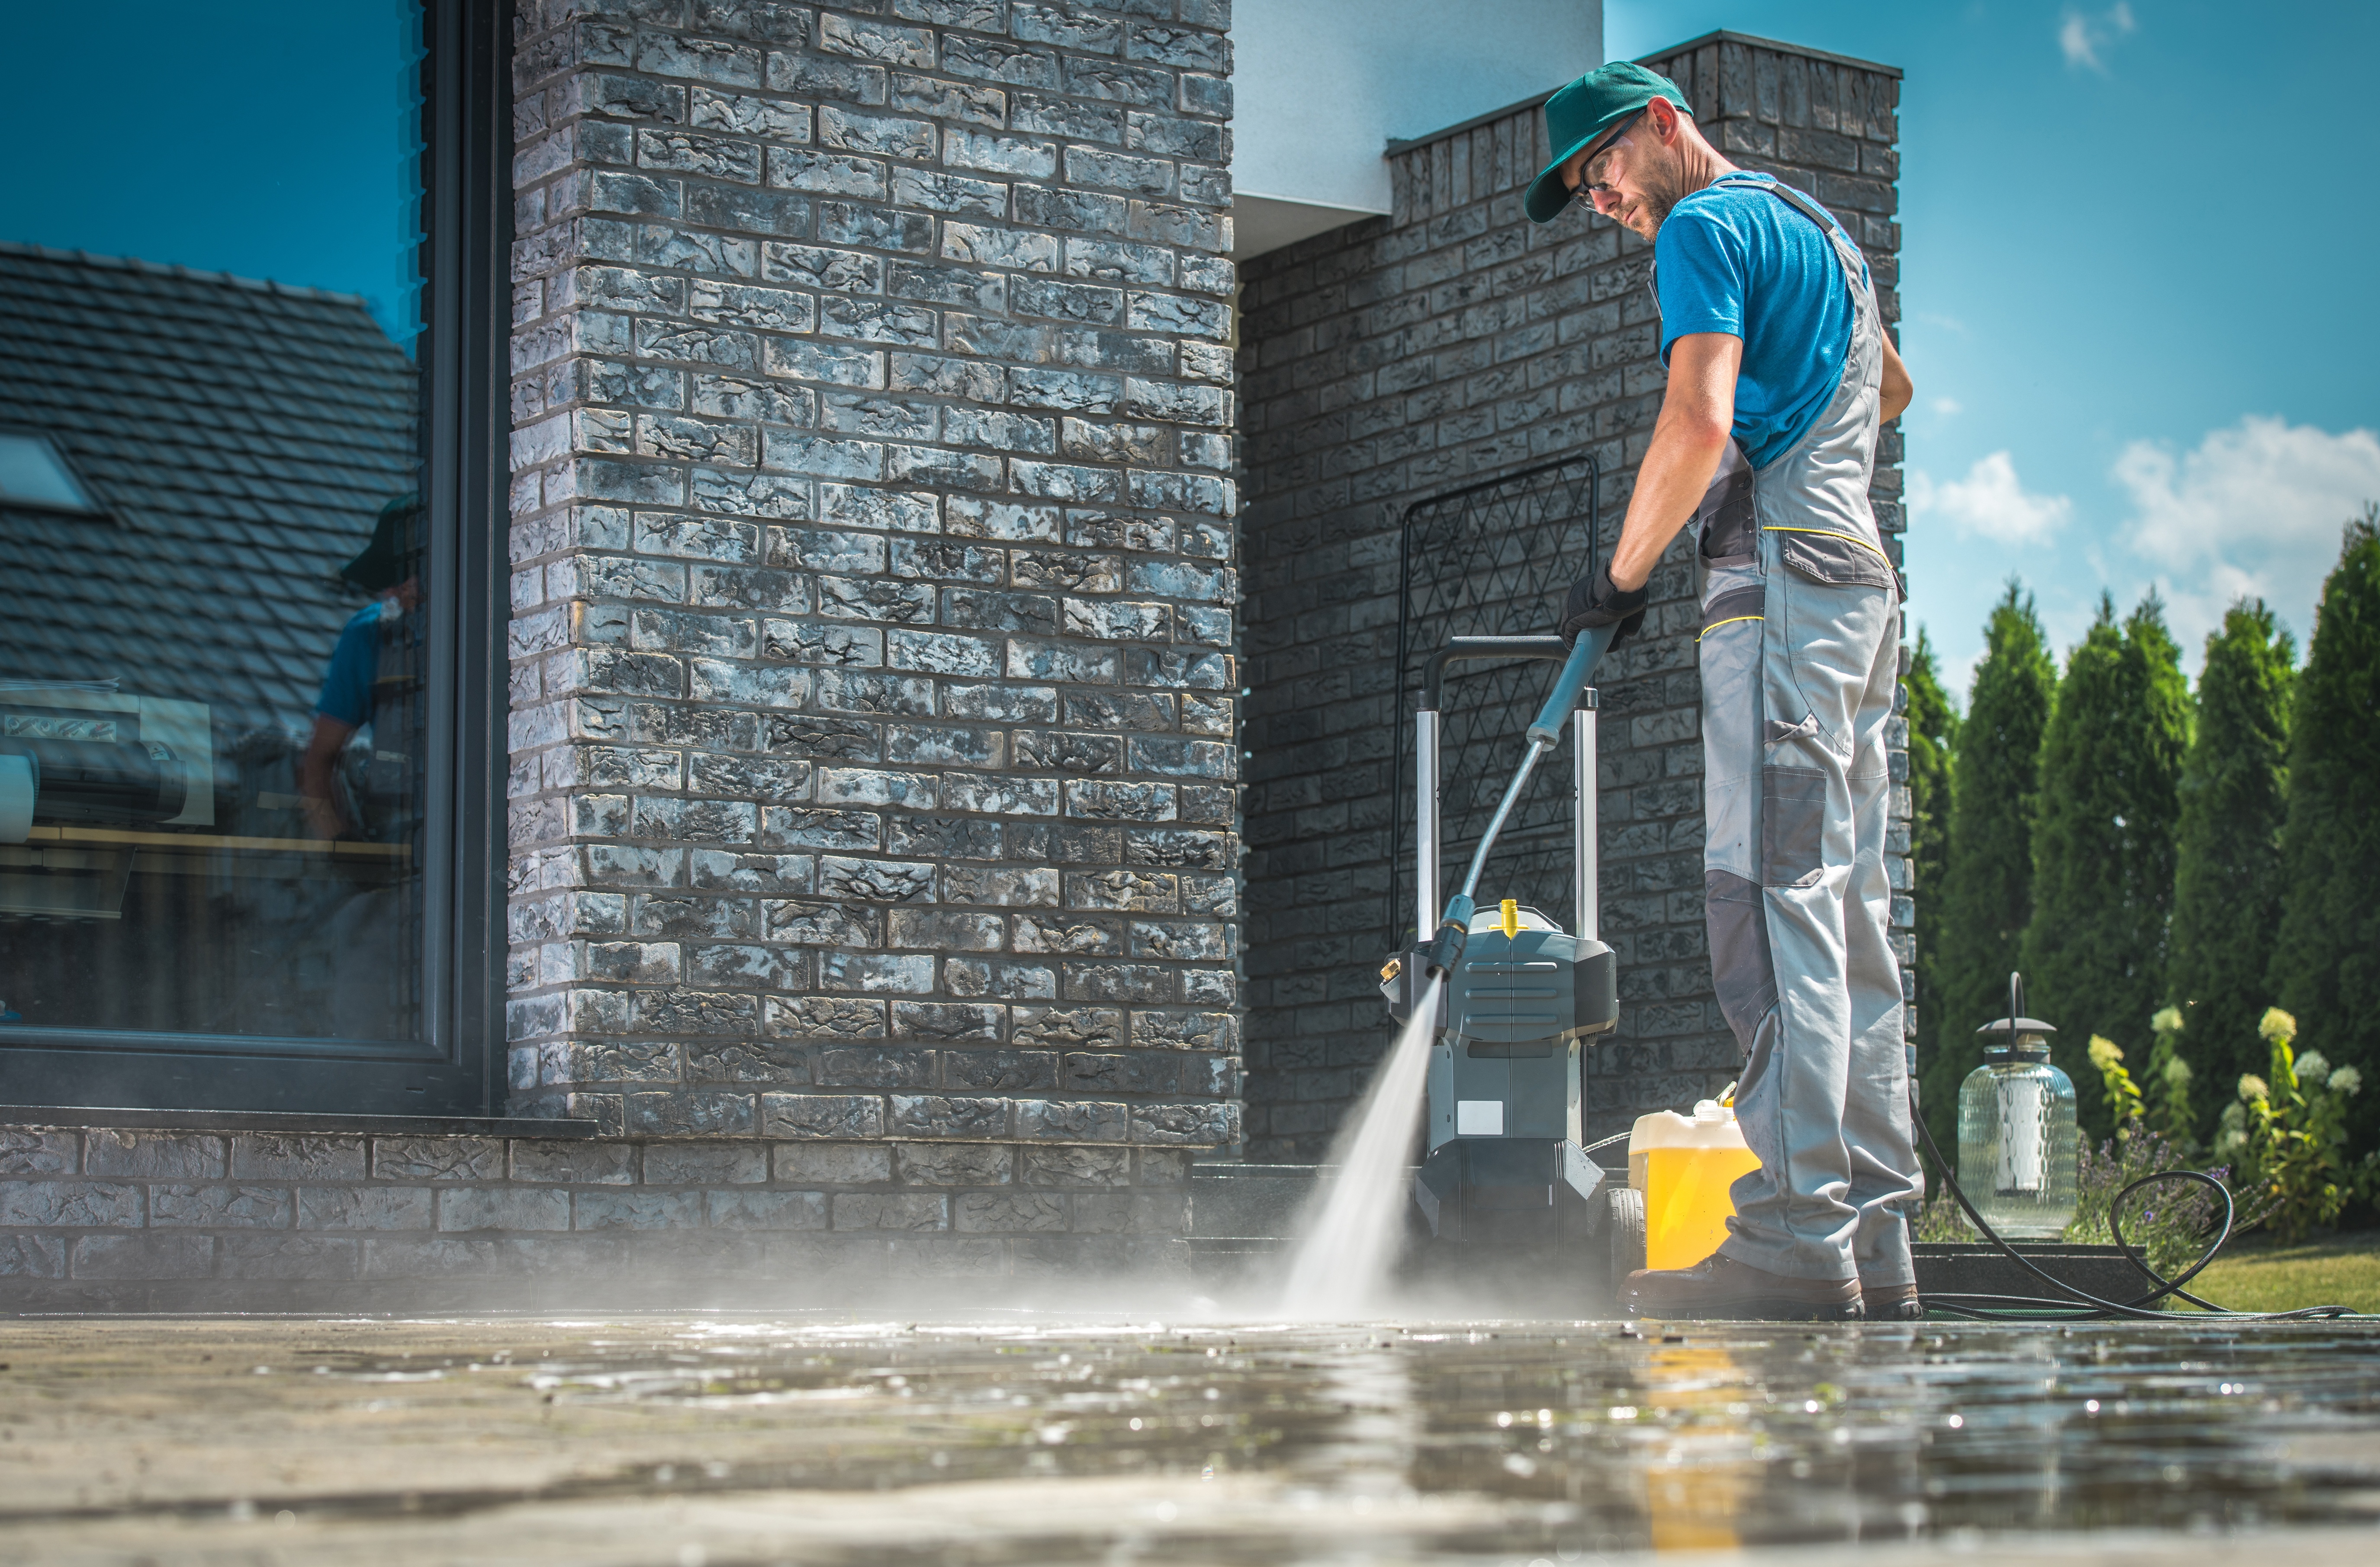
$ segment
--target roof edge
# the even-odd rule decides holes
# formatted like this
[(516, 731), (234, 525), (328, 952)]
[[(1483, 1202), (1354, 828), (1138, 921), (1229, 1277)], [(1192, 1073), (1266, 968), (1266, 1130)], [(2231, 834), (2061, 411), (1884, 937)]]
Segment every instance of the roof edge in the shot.
[(191, 267), (176, 263), (158, 263), (136, 258), (108, 256), (27, 242), (0, 241), (0, 255), (33, 257), (37, 259), (240, 288), (299, 299), (368, 307), (370, 302), (361, 296)]
[(1638, 63), (1646, 64), (1708, 44), (1724, 42), (1741, 43), (1779, 53), (1855, 68), (1902, 79), (1905, 72), (1899, 67), (1730, 30), (1718, 30), (1641, 56)]
[[(1869, 71), (1900, 80), (1905, 75), (1900, 67), (1729, 30), (1719, 30), (1641, 55), (1636, 63), (1648, 65), (1702, 46), (1720, 43), (1736, 43), (1774, 52)], [(1415, 138), (1388, 140), (1383, 156), (1395, 156), (1541, 106), (1560, 88), (1550, 88), (1527, 98)]]

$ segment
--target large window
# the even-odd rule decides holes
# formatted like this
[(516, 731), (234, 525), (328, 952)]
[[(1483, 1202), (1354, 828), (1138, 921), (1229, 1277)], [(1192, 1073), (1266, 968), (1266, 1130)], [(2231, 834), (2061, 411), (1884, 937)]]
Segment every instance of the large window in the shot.
[(493, 873), (482, 824), (492, 808), (489, 417), (500, 236), (492, 175), (495, 6), (455, 0), (249, 1), (229, 9), (136, 0), (109, 11), (105, 51), (89, 48), (87, 14), (48, 6), (11, 18), (19, 57), (51, 62), (14, 82), (0, 109), (18, 155), (0, 164), (0, 1102), (450, 1112), (488, 1108), (486, 929)]

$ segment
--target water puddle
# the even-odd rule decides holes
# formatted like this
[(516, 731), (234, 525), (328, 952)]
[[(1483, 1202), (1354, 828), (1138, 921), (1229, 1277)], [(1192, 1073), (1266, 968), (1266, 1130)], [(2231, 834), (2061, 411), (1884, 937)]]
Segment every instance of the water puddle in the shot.
[(1341, 1329), (1256, 1323), (1062, 1323), (1025, 1317), (962, 1324), (723, 1321), (11, 1325), (0, 1499), (0, 1560), (71, 1560), (111, 1540), (134, 1556), (175, 1530), (176, 1560), (212, 1561), (210, 1532), (280, 1518), (319, 1544), (371, 1537), (394, 1559), (441, 1560), (434, 1530), (467, 1527), (487, 1542), (589, 1537), (573, 1560), (692, 1560), (654, 1543), (673, 1528), (717, 1563), (738, 1528), (774, 1541), (751, 1561), (1576, 1561), (1599, 1553), (1894, 1542), (1961, 1549), (1998, 1539), (2148, 1529), (2180, 1545), (2198, 1533), (2380, 1523), (2380, 1342), (2342, 1326), (1734, 1327), (1642, 1334), (1604, 1323), (1413, 1323)]

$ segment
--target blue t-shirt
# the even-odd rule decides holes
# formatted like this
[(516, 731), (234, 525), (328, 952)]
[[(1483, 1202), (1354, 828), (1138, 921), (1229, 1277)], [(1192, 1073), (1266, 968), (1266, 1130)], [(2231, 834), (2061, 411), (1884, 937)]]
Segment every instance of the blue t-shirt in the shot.
[(317, 703), (316, 712), (354, 728), (362, 728), (372, 716), (379, 658), (381, 602), (376, 601), (353, 615), (336, 640)]
[(1810, 219), (1780, 199), (1750, 186), (1774, 182), (1766, 176), (1733, 175), (1679, 201), (1658, 232), (1656, 285), (1662, 320), (1661, 357), (1665, 365), (1677, 337), (1702, 332), (1737, 335), (1744, 345), (1735, 397), (1733, 434), (1755, 469), (1789, 451), (1825, 410), (1839, 385), (1850, 343), (1853, 307), (1838, 257), (1828, 239)]

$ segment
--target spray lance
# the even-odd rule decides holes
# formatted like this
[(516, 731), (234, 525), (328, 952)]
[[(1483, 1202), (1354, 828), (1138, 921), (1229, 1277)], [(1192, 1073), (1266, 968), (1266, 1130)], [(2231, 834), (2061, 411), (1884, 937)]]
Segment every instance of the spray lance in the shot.
[(1564, 725), (1594, 670), (1619, 628), (1615, 624), (1580, 633), (1541, 711), (1526, 730), (1527, 748), (1473, 856), (1460, 890), (1448, 902), (1437, 931), (1424, 951), (1423, 966), (1429, 978), (1444, 981), (1460, 963), (1468, 937), (1477, 885), (1491, 850), (1540, 759), (1559, 742)]

